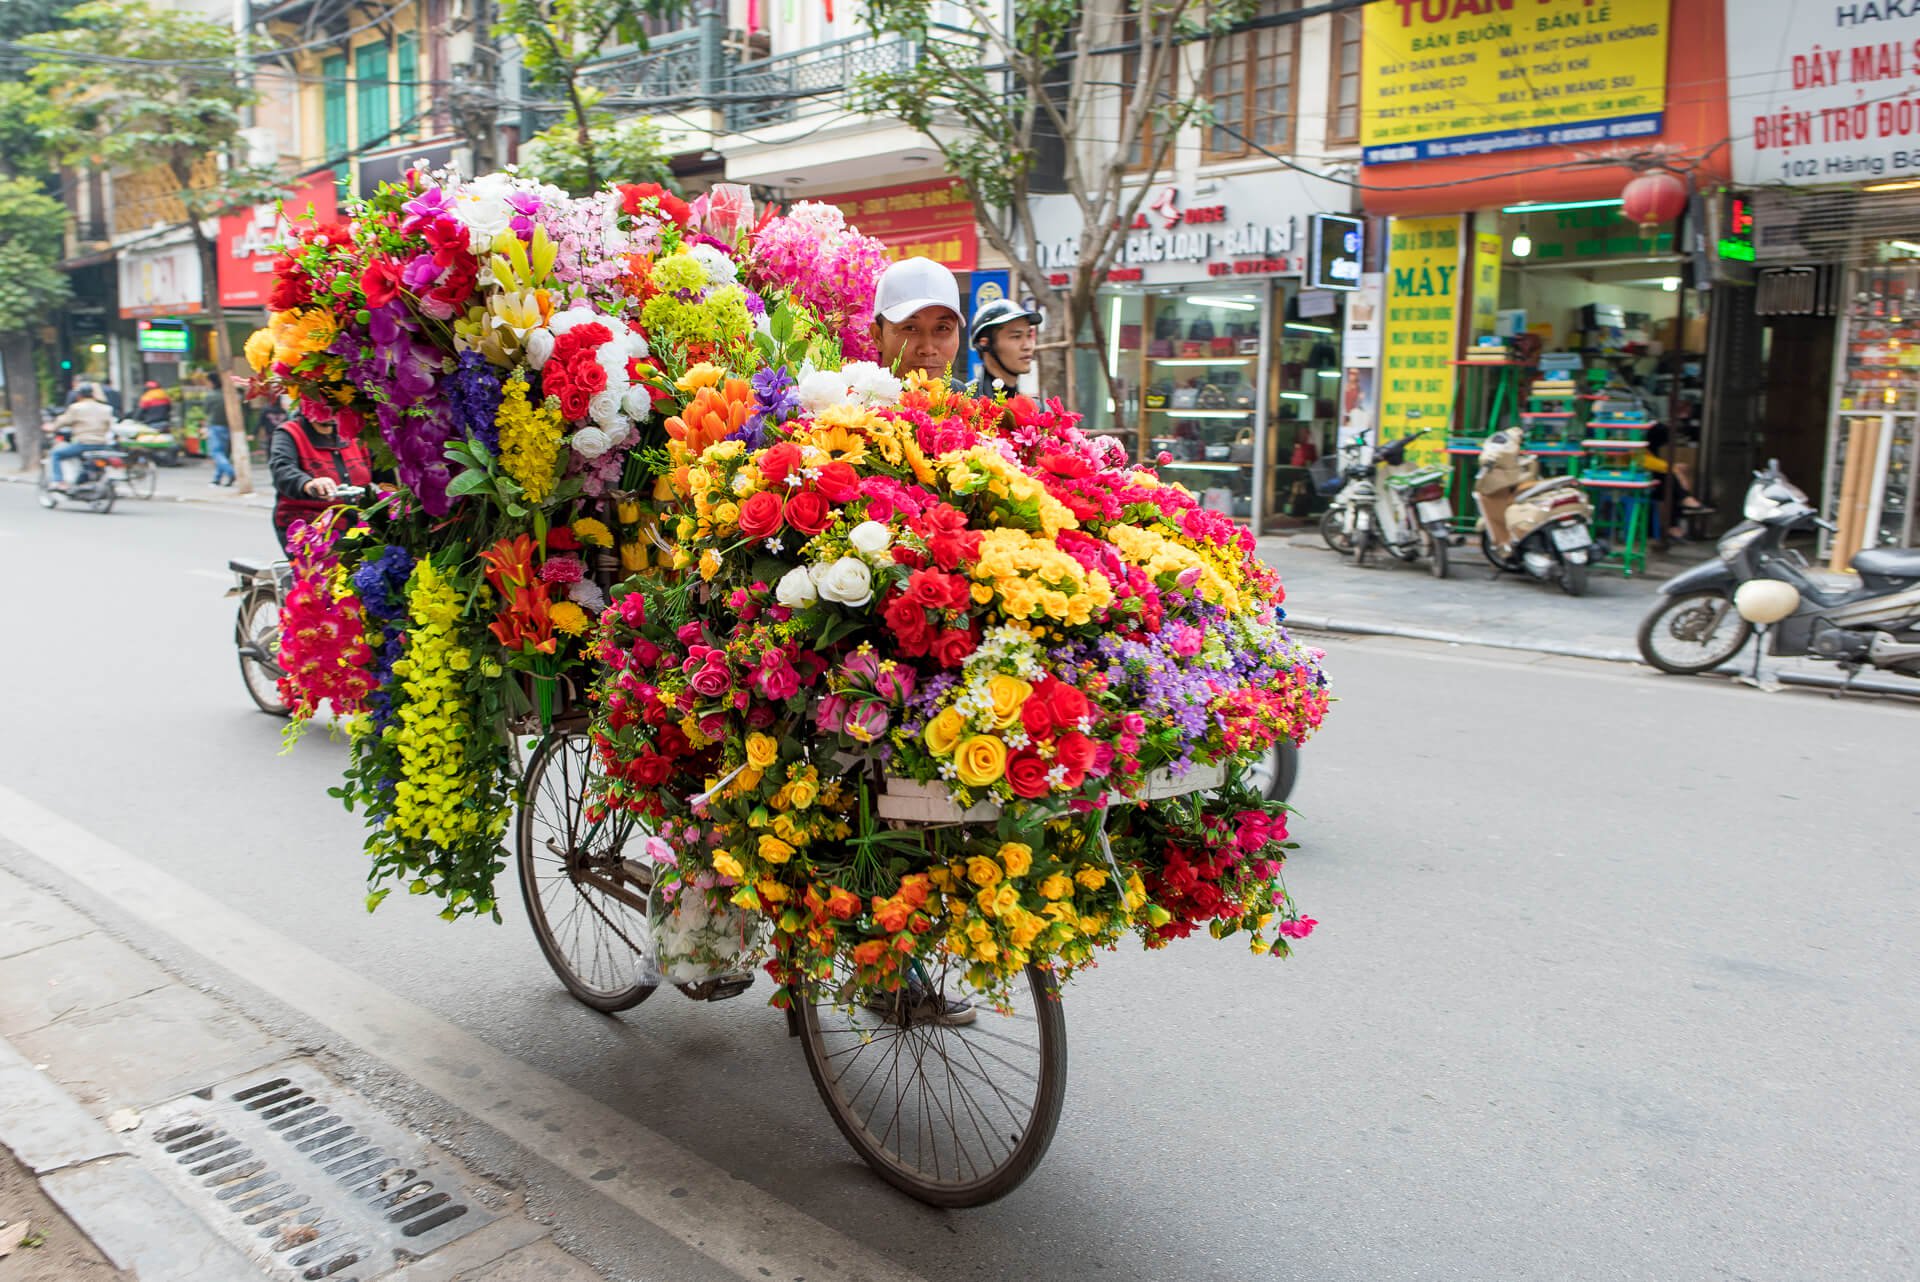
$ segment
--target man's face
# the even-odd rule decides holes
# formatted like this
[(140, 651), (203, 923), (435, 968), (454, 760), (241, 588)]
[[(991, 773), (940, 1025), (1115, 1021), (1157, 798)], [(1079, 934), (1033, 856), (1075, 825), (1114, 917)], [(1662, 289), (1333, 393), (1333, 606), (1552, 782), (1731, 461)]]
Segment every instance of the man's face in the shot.
[(988, 333), (989, 352), (1006, 372), (1017, 376), (1027, 373), (1032, 367), (1037, 339), (1037, 330), (1030, 320), (1019, 318), (996, 327)]
[(960, 317), (945, 307), (930, 305), (897, 324), (876, 316), (872, 335), (880, 352), (878, 364), (901, 375), (917, 368), (932, 376), (945, 376), (957, 358), (961, 341)]

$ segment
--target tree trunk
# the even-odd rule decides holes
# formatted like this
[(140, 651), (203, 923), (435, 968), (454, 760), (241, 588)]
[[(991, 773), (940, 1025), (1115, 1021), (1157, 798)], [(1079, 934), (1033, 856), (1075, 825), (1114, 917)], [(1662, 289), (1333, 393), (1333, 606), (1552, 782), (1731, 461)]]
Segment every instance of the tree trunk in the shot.
[(9, 404), (14, 426), (14, 438), (20, 457), (19, 471), (30, 474), (38, 469), (42, 444), (38, 379), (34, 364), (34, 340), (30, 331), (16, 330), (0, 335), (0, 368), (4, 369)]
[(582, 161), (585, 167), (588, 193), (598, 191), (602, 184), (597, 161), (588, 111), (579, 89), (577, 72), (570, 69), (567, 80), (567, 90), (576, 124), (577, 135)]
[(253, 493), (250, 446), (246, 426), (244, 407), (238, 386), (233, 381), (234, 358), (229, 341), (225, 309), (218, 286), (216, 244), (205, 232), (202, 221), (195, 217), (190, 224), (202, 266), (204, 295), (213, 324), (213, 350), (219, 390), (226, 410), (231, 442), (230, 451), (235, 472), (233, 487), (238, 495)]

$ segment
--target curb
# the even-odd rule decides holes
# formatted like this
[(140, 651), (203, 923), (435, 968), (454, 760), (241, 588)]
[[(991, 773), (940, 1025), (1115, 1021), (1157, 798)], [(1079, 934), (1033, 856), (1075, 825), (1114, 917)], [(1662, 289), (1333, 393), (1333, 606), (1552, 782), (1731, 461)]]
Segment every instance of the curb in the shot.
[(148, 1173), (125, 1144), (47, 1075), (34, 1067), (0, 1036), (0, 1140), (40, 1184), (42, 1190), (115, 1267), (143, 1282), (257, 1282), (266, 1275)]
[(1494, 638), (1412, 627), (1378, 624), (1327, 617), (1296, 614), (1288, 612), (1283, 621), (1291, 629), (1322, 633), (1393, 637), (1441, 643), (1556, 655), (1598, 661), (1638, 665), (1641, 661), (1637, 653), (1568, 644), (1542, 639)]

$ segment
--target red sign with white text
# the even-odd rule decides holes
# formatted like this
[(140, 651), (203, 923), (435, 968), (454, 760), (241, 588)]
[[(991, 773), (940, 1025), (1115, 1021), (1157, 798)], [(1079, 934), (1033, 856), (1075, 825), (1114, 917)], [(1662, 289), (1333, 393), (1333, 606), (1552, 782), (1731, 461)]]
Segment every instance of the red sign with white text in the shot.
[(978, 241), (973, 204), (964, 183), (955, 177), (913, 184), (823, 196), (822, 200), (838, 207), (852, 227), (883, 242), (894, 257), (925, 256), (956, 271), (969, 271), (978, 265)]
[(233, 307), (265, 307), (271, 289), (274, 248), (286, 237), (288, 225), (304, 228), (332, 221), (338, 216), (334, 173), (329, 170), (304, 177), (282, 203), (268, 203), (221, 217), (217, 252), (218, 282), (223, 304)]

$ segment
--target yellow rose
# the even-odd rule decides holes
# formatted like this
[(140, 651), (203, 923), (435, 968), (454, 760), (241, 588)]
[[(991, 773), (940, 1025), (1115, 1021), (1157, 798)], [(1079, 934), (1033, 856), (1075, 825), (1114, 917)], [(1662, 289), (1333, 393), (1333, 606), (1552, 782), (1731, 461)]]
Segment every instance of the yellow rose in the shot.
[(710, 581), (718, 573), (722, 566), (722, 556), (713, 549), (709, 548), (703, 550), (700, 556), (699, 570), (702, 580)]
[(738, 880), (744, 877), (744, 869), (737, 859), (730, 853), (724, 850), (715, 852), (712, 859), (714, 870), (724, 876)]
[(712, 513), (712, 519), (718, 526), (729, 527), (736, 525), (738, 521), (739, 511), (737, 504), (730, 501), (723, 501), (714, 507)]
[(998, 945), (990, 939), (977, 944), (975, 954), (978, 960), (985, 962), (992, 962), (998, 959), (999, 953)]
[(800, 779), (788, 784), (787, 791), (790, 804), (793, 808), (802, 810), (810, 808), (818, 798), (819, 790), (817, 783), (809, 779)]
[(1080, 885), (1089, 889), (1097, 889), (1109, 879), (1106, 870), (1089, 866), (1081, 868), (1073, 877)]
[(770, 736), (757, 732), (749, 734), (746, 741), (746, 754), (748, 763), (751, 767), (762, 770), (772, 765), (778, 756), (778, 742)]
[(1019, 891), (1010, 882), (1003, 882), (994, 893), (994, 915), (1003, 916), (1019, 906)]
[(1048, 900), (1061, 900), (1070, 896), (1073, 889), (1072, 880), (1063, 873), (1056, 872), (1044, 879), (1039, 888), (1041, 895)]
[(762, 834), (758, 840), (758, 852), (760, 859), (765, 862), (778, 865), (787, 862), (794, 853), (794, 847), (778, 837), (770, 834)]
[(925, 728), (923, 738), (930, 752), (937, 756), (946, 756), (953, 752), (961, 736), (966, 730), (966, 719), (956, 708), (948, 707), (940, 712)]
[(976, 919), (969, 923), (966, 929), (966, 937), (977, 945), (984, 944), (988, 940), (990, 928), (984, 920)]
[(777, 882), (767, 879), (763, 879), (757, 883), (757, 888), (762, 899), (770, 903), (778, 903), (785, 902), (790, 896), (790, 892), (787, 887)]
[(975, 855), (967, 861), (967, 877), (975, 884), (982, 887), (991, 887), (1001, 879), (1001, 869), (989, 857)]
[(1047, 924), (1043, 919), (1030, 913), (1019, 911), (1008, 915), (1008, 919), (1011, 924), (1012, 940), (1015, 948), (1028, 949)]
[(997, 854), (1009, 877), (1020, 877), (1025, 875), (1031, 867), (1033, 853), (1031, 847), (1023, 843), (1015, 842), (1002, 843)]
[(993, 720), (996, 727), (1003, 728), (1012, 726), (1020, 717), (1022, 707), (1033, 691), (1033, 686), (1025, 680), (1006, 674), (996, 674), (988, 680), (988, 692), (992, 705)]
[(987, 786), (1001, 778), (1005, 770), (1008, 751), (1003, 740), (994, 735), (974, 735), (959, 745), (955, 752), (956, 772), (961, 782), (969, 787)]
[(976, 582), (971, 585), (970, 594), (975, 604), (984, 605), (990, 604), (993, 599), (993, 589), (985, 583)]
[(725, 371), (709, 362), (701, 362), (689, 368), (675, 384), (677, 390), (691, 394), (702, 388), (716, 386), (724, 376)]

